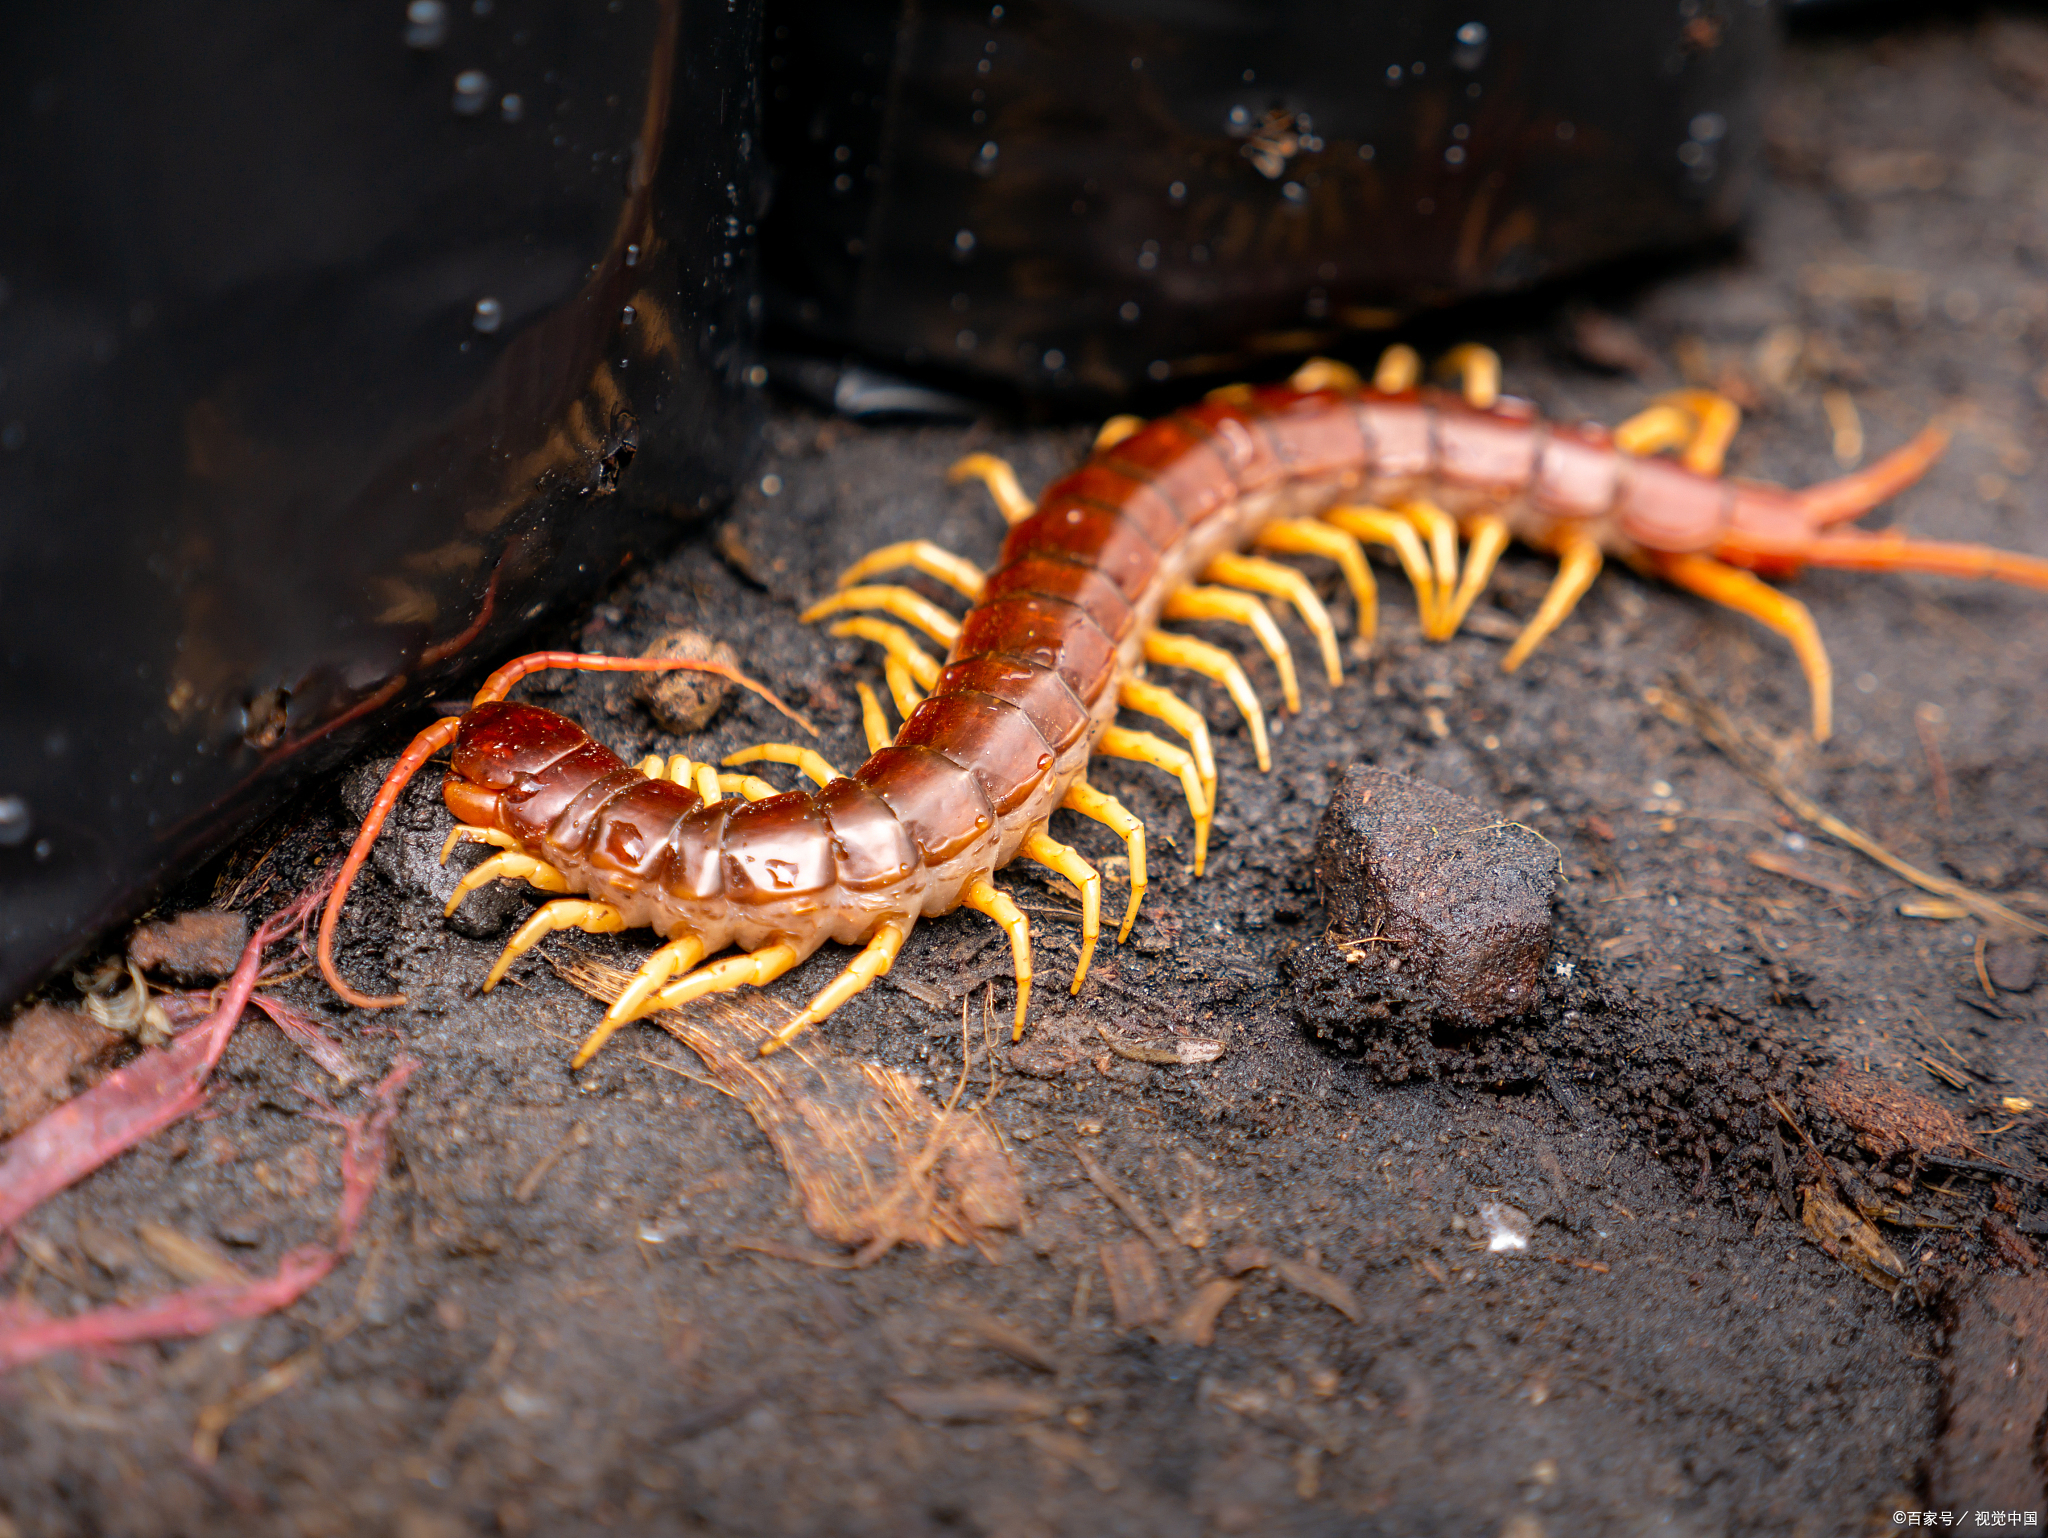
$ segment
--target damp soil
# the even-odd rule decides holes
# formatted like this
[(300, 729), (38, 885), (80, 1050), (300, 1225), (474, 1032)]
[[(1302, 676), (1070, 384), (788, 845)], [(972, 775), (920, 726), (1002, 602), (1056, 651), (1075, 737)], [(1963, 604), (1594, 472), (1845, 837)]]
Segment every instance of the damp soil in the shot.
[[(942, 1102), (963, 1089), (1007, 1147), (1027, 1212), (1021, 1231), (855, 1259), (812, 1234), (772, 1144), (680, 1044), (643, 1025), (578, 1074), (567, 1058), (602, 1011), (537, 953), (488, 996), (477, 988), (528, 896), (456, 929), (420, 879), (448, 826), (427, 793), (387, 836), (403, 854), (364, 877), (348, 913), (342, 966), (360, 985), (404, 987), (409, 1008), (351, 1014), (310, 977), (279, 990), (329, 1023), (365, 1068), (419, 1058), (355, 1255), (293, 1309), (191, 1342), (36, 1364), (0, 1384), (0, 1530), (15, 1533), (1405, 1534), (1862, 1533), (1962, 1491), (1940, 1449), (1954, 1425), (2005, 1445), (2009, 1507), (2040, 1509), (2039, 1388), (2014, 1411), (1968, 1416), (1974, 1370), (1944, 1334), (1972, 1286), (2027, 1284), (2040, 1188), (1859, 1145), (1816, 1088), (1845, 1065), (1933, 1098), (1967, 1125), (1977, 1163), (2040, 1168), (2048, 1090), (2048, 988), (2038, 942), (2003, 942), (1806, 825), (1674, 713), (1689, 690), (1761, 737), (1786, 780), (1907, 859), (2040, 916), (2048, 879), (2048, 605), (2038, 593), (1923, 578), (1818, 573), (1800, 583), (1838, 667), (1837, 736), (1815, 748), (1799, 669), (1773, 636), (1625, 572), (1610, 572), (1518, 676), (1498, 664), (1552, 568), (1517, 552), (1460, 639), (1427, 645), (1391, 568), (1375, 645), (1349, 645), (1341, 688), (1304, 667), (1300, 715), (1274, 715), (1274, 770), (1262, 775), (1220, 689), (1188, 686), (1215, 727), (1222, 788), (1206, 874), (1193, 877), (1187, 811), (1168, 777), (1124, 762), (1094, 772), (1152, 831), (1152, 885), (1128, 944), (1104, 946), (1078, 998), (1061, 987), (1077, 938), (1073, 896), (1020, 866), (1003, 879), (1031, 915), (1040, 960), (1032, 1036), (1008, 1052), (1009, 954), (995, 926), (970, 914), (921, 925), (889, 978), (832, 1017), (817, 1049), (902, 1070)], [(1918, 533), (2048, 553), (2048, 493), (2036, 468), (2048, 299), (2048, 31), (2031, 19), (1796, 39), (1771, 109), (1772, 178), (1740, 250), (1488, 317), (1512, 387), (1554, 417), (1616, 421), (1682, 382), (1725, 388), (1749, 409), (1731, 469), (1796, 484), (1836, 474), (1851, 402), (1872, 455), (1945, 410), (1959, 426), (1950, 455), (1882, 515)], [(795, 620), (857, 553), (918, 536), (986, 561), (1002, 531), (986, 495), (942, 475), (968, 449), (1006, 454), (1036, 487), (1086, 449), (1078, 426), (858, 427), (778, 407), (759, 477), (728, 521), (617, 588), (573, 640), (624, 653), (677, 626), (707, 631), (817, 721), (828, 761), (862, 757), (856, 681), (881, 682), (873, 649)], [(1562, 864), (1543, 1000), (1527, 1018), (1455, 1040), (1309, 1038), (1282, 963), (1325, 940), (1312, 843), (1331, 788), (1355, 762), (1414, 773), (1542, 834)], [(265, 1022), (234, 1038), (208, 1108), (37, 1211), (6, 1278), (12, 1294), (59, 1313), (156, 1294), (189, 1279), (128, 1235), (157, 1223), (255, 1275), (326, 1230), (338, 1192), (338, 1134), (305, 1115), (315, 1096), (356, 1103)], [(689, 738), (662, 735), (627, 681), (578, 678), (531, 691), (621, 751), (713, 757), (792, 728), (747, 699)], [(1883, 1227), (1905, 1275), (1894, 1296), (1816, 1244), (1796, 1214), (1820, 1162), (1929, 1225)], [(198, 891), (268, 912), (349, 833), (333, 791), (265, 830)], [(1125, 893), (1111, 837), (1063, 812), (1052, 829), (1107, 867), (1111, 912)], [(559, 936), (541, 949), (635, 966), (647, 936)], [(1157, 1064), (1113, 1051), (1111, 1041), (1220, 1043), (1215, 1061)], [(832, 947), (768, 992), (800, 1001), (845, 962)], [(217, 1461), (192, 1456), (200, 1417), (227, 1404)], [(1489, 1218), (1528, 1227), (1526, 1250), (1490, 1250)], [(1347, 639), (1350, 599), (1323, 583)], [(1246, 660), (1271, 709), (1272, 670)]]

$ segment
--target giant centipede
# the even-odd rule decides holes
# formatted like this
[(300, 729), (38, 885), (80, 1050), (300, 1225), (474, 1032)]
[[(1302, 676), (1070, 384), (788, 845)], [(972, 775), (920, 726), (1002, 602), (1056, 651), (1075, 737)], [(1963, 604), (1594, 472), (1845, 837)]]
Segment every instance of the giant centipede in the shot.
[[(512, 877), (557, 894), (514, 934), (483, 987), (550, 931), (652, 928), (664, 938), (574, 1057), (579, 1067), (631, 1019), (787, 973), (829, 940), (862, 947), (849, 965), (761, 1047), (776, 1050), (887, 972), (917, 920), (969, 907), (999, 922), (1012, 945), (1021, 1037), (1033, 979), (1028, 921), (991, 877), (1020, 856), (1065, 875), (1083, 898), (1078, 993), (1100, 931), (1101, 875), (1078, 851), (1049, 837), (1048, 817), (1063, 806), (1110, 827), (1127, 845), (1131, 889), (1118, 940), (1128, 937), (1146, 886), (1144, 825), (1086, 777), (1092, 754), (1149, 762), (1180, 777), (1195, 825), (1195, 871), (1201, 873), (1217, 784), (1207, 722), (1146, 673), (1187, 668), (1223, 685), (1244, 717), (1261, 770), (1271, 767), (1264, 715), (1243, 669), (1225, 649), (1159, 628), (1162, 621), (1227, 620), (1249, 628), (1273, 661), (1288, 709), (1299, 709), (1291, 651), (1263, 600), (1285, 598), (1315, 637), (1332, 684), (1341, 677), (1334, 625), (1305, 575), (1254, 550), (1331, 560), (1353, 593), (1361, 635), (1371, 639), (1378, 609), (1367, 545), (1389, 549), (1414, 587), (1425, 637), (1454, 635), (1513, 539), (1557, 556), (1557, 577), (1502, 663), (1512, 671), (1565, 619), (1610, 557), (1755, 619), (1790, 641), (1810, 683), (1815, 739), (1830, 734), (1831, 670), (1807, 607), (1763, 581), (1813, 566), (1985, 577), (2048, 591), (2048, 558), (1845, 526), (1922, 476), (1947, 443), (1938, 425), (1860, 471), (1799, 490), (1719, 475), (1740, 411), (1708, 391), (1680, 391), (1614, 429), (1543, 422), (1529, 404), (1499, 394), (1499, 360), (1485, 348), (1460, 348), (1446, 360), (1462, 389), (1429, 388), (1411, 349), (1394, 347), (1368, 383), (1343, 364), (1314, 359), (1282, 385), (1227, 387), (1153, 422), (1113, 418), (1083, 465), (1031, 500), (1006, 463), (977, 454), (954, 466), (954, 479), (981, 478), (1011, 525), (992, 572), (924, 541), (892, 545), (861, 559), (805, 620), (846, 613), (834, 630), (881, 644), (887, 683), (904, 722), (892, 735), (876, 692), (859, 685), (871, 757), (849, 776), (796, 744), (766, 743), (725, 761), (791, 763), (819, 783), (816, 791), (780, 793), (757, 779), (674, 758), (627, 765), (566, 717), (503, 697), (517, 679), (540, 668), (725, 670), (713, 665), (542, 652), (499, 669), (466, 713), (426, 729), (388, 774), (322, 918), (319, 962), (339, 995), (362, 1007), (404, 1002), (358, 994), (335, 971), (331, 941), (347, 890), (404, 783), (437, 751), (453, 746), (442, 793), (462, 839), (499, 848), (462, 880), (448, 911), (485, 882)], [(911, 587), (865, 580), (896, 568), (923, 571), (972, 602), (961, 620)], [(1163, 721), (1187, 746), (1117, 724), (1125, 709)], [(898, 619), (947, 648), (935, 658)]]

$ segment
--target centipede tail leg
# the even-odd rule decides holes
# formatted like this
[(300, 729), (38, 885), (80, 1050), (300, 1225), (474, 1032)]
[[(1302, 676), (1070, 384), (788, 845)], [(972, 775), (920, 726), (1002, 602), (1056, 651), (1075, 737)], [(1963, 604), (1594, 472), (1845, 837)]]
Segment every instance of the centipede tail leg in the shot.
[(1811, 612), (1803, 603), (1774, 589), (1750, 573), (1703, 555), (1651, 552), (1645, 557), (1651, 568), (1671, 583), (1710, 601), (1744, 613), (1786, 638), (1792, 645), (1806, 675), (1812, 693), (1814, 738), (1818, 743), (1831, 736), (1832, 667)]
[(909, 922), (888, 921), (883, 923), (858, 956), (800, 1012), (760, 1046), (757, 1054), (765, 1057), (787, 1045), (805, 1030), (822, 1020), (889, 970), (909, 932)]

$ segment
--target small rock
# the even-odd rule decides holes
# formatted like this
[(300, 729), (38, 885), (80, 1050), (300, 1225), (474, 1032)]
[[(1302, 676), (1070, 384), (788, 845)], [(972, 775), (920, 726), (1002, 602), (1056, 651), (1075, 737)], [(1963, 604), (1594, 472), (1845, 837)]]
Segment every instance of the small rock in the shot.
[(1557, 874), (1557, 852), (1535, 834), (1441, 788), (1383, 769), (1358, 766), (1349, 770), (1319, 827), (1315, 871), (1329, 921), (1325, 940), (1297, 948), (1289, 962), (1300, 1019), (1318, 1037), (1351, 1043), (1398, 1020), (1407, 1034), (1431, 1025), (1469, 1032), (1522, 1014), (1539, 1000), (1550, 940), (1550, 904)]
[[(675, 672), (642, 674), (636, 691), (662, 729), (681, 736), (702, 730), (732, 694), (734, 685), (714, 674), (679, 669)], [(738, 664), (732, 648), (695, 629), (682, 628), (662, 632), (641, 652), (643, 657), (669, 657), (716, 662), (732, 668)]]
[(127, 957), (148, 972), (161, 972), (186, 985), (219, 980), (233, 973), (248, 939), (248, 919), (243, 913), (204, 909), (182, 913), (168, 920), (154, 920), (140, 925), (128, 941)]
[(212, 1225), (214, 1237), (228, 1245), (247, 1248), (259, 1246), (274, 1226), (270, 1219), (255, 1209), (239, 1209), (214, 1218)]
[(1993, 986), (2002, 991), (2019, 993), (2031, 990), (2039, 979), (2043, 943), (2037, 939), (2020, 938), (1995, 942), (1987, 946), (1985, 959), (1987, 974)]
[(79, 1013), (45, 1004), (30, 1008), (17, 1017), (0, 1040), (0, 1138), (11, 1137), (63, 1103), (95, 1077), (121, 1039)]

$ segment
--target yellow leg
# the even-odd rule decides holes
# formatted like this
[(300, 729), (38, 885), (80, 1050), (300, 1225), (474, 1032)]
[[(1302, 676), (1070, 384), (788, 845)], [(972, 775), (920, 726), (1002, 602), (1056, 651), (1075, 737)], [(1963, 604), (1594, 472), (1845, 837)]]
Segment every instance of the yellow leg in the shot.
[(1803, 603), (1774, 589), (1750, 573), (1698, 554), (1651, 554), (1648, 563), (1671, 583), (1710, 601), (1746, 614), (1785, 637), (1793, 646), (1809, 682), (1813, 705), (1813, 730), (1816, 741), (1826, 741), (1831, 735), (1832, 670), (1828, 655), (1809, 610)]
[(1147, 763), (1177, 775), (1182, 783), (1196, 829), (1195, 873), (1199, 876), (1204, 870), (1211, 815), (1197, 765), (1186, 751), (1152, 734), (1111, 726), (1103, 729), (1093, 748), (1102, 755)]
[(855, 959), (793, 1018), (759, 1047), (758, 1055), (765, 1057), (782, 1048), (804, 1031), (824, 1019), (890, 969), (909, 931), (909, 923), (890, 920), (884, 922)]
[(908, 665), (901, 658), (891, 655), (884, 658), (884, 675), (900, 715), (907, 718), (925, 698), (924, 694), (917, 688)]
[(658, 780), (666, 777), (668, 760), (659, 754), (653, 754), (641, 759), (636, 767), (645, 778)]
[(1192, 586), (1179, 589), (1168, 596), (1162, 610), (1163, 617), (1176, 620), (1220, 620), (1240, 624), (1251, 630), (1277, 669), (1285, 708), (1291, 713), (1299, 713), (1300, 701), (1291, 652), (1271, 615), (1255, 597), (1221, 588)]
[(471, 825), (457, 825), (451, 832), (441, 851), (440, 864), (445, 865), (454, 848), (460, 843), (480, 843), (504, 849), (518, 849), (519, 843), (512, 835), (497, 830)]
[(861, 702), (864, 733), (869, 751), (871, 755), (890, 743), (893, 737), (881, 704), (872, 687), (864, 681), (858, 681), (855, 686)]
[(1741, 410), (1730, 398), (1713, 391), (1693, 389), (1669, 393), (1614, 429), (1614, 444), (1627, 454), (1642, 456), (1670, 449), (1681, 449), (1681, 463), (1702, 474), (1719, 475), (1724, 464), (1726, 452), (1741, 423)]
[(1261, 772), (1270, 771), (1270, 752), (1264, 713), (1242, 668), (1228, 652), (1193, 638), (1154, 631), (1145, 635), (1142, 643), (1144, 659), (1156, 665), (1188, 669), (1223, 685), (1237, 705), (1253, 737), (1256, 759)]
[(1519, 635), (1502, 663), (1504, 672), (1516, 671), (1531, 653), (1572, 611), (1601, 569), (1602, 556), (1597, 543), (1582, 533), (1572, 534), (1560, 551), (1560, 568), (1537, 613)]
[(1440, 359), (1437, 366), (1441, 373), (1459, 375), (1465, 401), (1476, 410), (1489, 410), (1499, 400), (1502, 371), (1501, 359), (1494, 350), (1479, 344), (1467, 343), (1453, 348)]
[(1412, 522), (1395, 513), (1380, 508), (1357, 506), (1340, 506), (1326, 510), (1322, 519), (1365, 543), (1386, 546), (1394, 551), (1416, 594), (1420, 620), (1426, 634), (1435, 614), (1435, 580), (1428, 556)]
[(945, 646), (950, 647), (959, 634), (959, 622), (924, 596), (907, 587), (883, 585), (845, 588), (814, 605), (800, 616), (802, 622), (809, 623), (828, 614), (851, 610), (872, 609), (879, 610), (916, 626)]
[(958, 484), (970, 479), (979, 479), (986, 485), (1007, 522), (1013, 525), (1030, 516), (1035, 509), (1035, 501), (1022, 491), (1013, 469), (1006, 461), (987, 453), (974, 453), (963, 458), (948, 469), (948, 483)]
[(1134, 415), (1120, 414), (1107, 419), (1099, 430), (1093, 442), (1092, 448), (1098, 452), (1108, 449), (1121, 442), (1144, 427), (1145, 419)]
[(1438, 639), (1447, 639), (1453, 636), (1490, 579), (1511, 538), (1507, 521), (1498, 515), (1486, 514), (1470, 521), (1467, 530), (1470, 539), (1461, 583), (1447, 610), (1440, 617)]
[(557, 868), (516, 850), (507, 850), (484, 860), (462, 878), (444, 909), (444, 916), (452, 916), (469, 894), (496, 880), (523, 880), (539, 890), (558, 893), (572, 890), (567, 877)]
[(618, 933), (626, 927), (623, 914), (611, 904), (585, 900), (559, 899), (536, 910), (510, 940), (482, 986), (482, 992), (490, 992), (502, 978), (512, 962), (551, 932), (572, 928), (591, 933)]
[(1161, 719), (1188, 740), (1203, 786), (1205, 799), (1212, 811), (1216, 803), (1217, 777), (1211, 742), (1206, 722), (1199, 712), (1167, 689), (1127, 677), (1119, 684), (1119, 705)]
[(1131, 875), (1131, 896), (1118, 936), (1120, 945), (1128, 938), (1148, 883), (1145, 860), (1145, 836), (1142, 823), (1112, 797), (1094, 788), (1083, 780), (1070, 787), (1061, 805), (1104, 825), (1125, 840)]
[(1101, 875), (1077, 850), (1053, 840), (1042, 827), (1033, 831), (1020, 847), (1019, 852), (1023, 857), (1053, 870), (1075, 885), (1080, 894), (1082, 903), (1082, 939), (1079, 958), (1070, 992), (1079, 993), (1099, 936)]
[(973, 601), (980, 600), (985, 584), (985, 575), (977, 566), (929, 541), (913, 540), (884, 546), (861, 558), (838, 577), (836, 585), (843, 589), (872, 574), (906, 567), (920, 571), (946, 584)]
[(829, 633), (837, 637), (850, 637), (868, 640), (882, 646), (888, 656), (900, 662), (921, 687), (928, 689), (934, 686), (941, 670), (941, 664), (924, 650), (908, 632), (888, 622), (857, 616), (833, 626)]
[(1359, 540), (1346, 532), (1314, 519), (1285, 520), (1267, 526), (1254, 538), (1257, 546), (1278, 552), (1322, 556), (1336, 562), (1354, 596), (1360, 635), (1369, 642), (1376, 632), (1376, 584)]
[(844, 777), (814, 750), (799, 745), (784, 743), (764, 743), (728, 754), (721, 762), (726, 767), (755, 762), (772, 762), (797, 768), (821, 787)]
[(1202, 574), (1205, 580), (1284, 598), (1291, 603), (1319, 644), (1330, 685), (1341, 686), (1342, 676), (1335, 629), (1327, 612), (1305, 577), (1292, 568), (1256, 557), (1224, 554), (1212, 561)]
[(695, 788), (706, 805), (716, 805), (722, 799), (723, 779), (709, 762), (692, 765), (692, 772)]
[(1362, 381), (1356, 370), (1340, 362), (1326, 358), (1316, 357), (1305, 362), (1288, 381), (1290, 387), (1304, 393), (1327, 389), (1354, 391), (1361, 387)]
[(1447, 633), (1442, 628), (1444, 617), (1450, 608), (1458, 577), (1458, 532), (1456, 522), (1440, 508), (1426, 501), (1406, 503), (1398, 510), (1430, 543), (1434, 580), (1430, 622), (1425, 625), (1425, 635), (1432, 639), (1444, 639)]
[(1012, 947), (1017, 996), (1013, 1041), (1021, 1039), (1028, 1006), (1032, 976), (1031, 949), (1028, 922), (1012, 901), (984, 878), (976, 878), (961, 894), (962, 905), (991, 918), (1004, 929)]
[[(746, 985), (764, 985), (791, 969), (800, 959), (795, 947), (779, 942), (762, 950), (717, 961), (661, 988), (637, 1007), (639, 1015), (675, 1008), (711, 993), (729, 991)], [(609, 1013), (603, 1023), (589, 1036), (571, 1061), (572, 1070), (582, 1068), (627, 1020), (614, 1020)]]
[(732, 773), (716, 775), (716, 784), (722, 792), (738, 794), (750, 802), (760, 801), (784, 793), (775, 786), (752, 775)]
[(1374, 390), (1387, 394), (1402, 394), (1414, 388), (1421, 374), (1421, 359), (1414, 349), (1404, 344), (1394, 344), (1383, 352), (1376, 366), (1372, 382)]
[(700, 938), (685, 934), (650, 953), (624, 991), (607, 1012), (599, 1031), (578, 1055), (575, 1067), (587, 1060), (618, 1027), (650, 1013), (658, 1007), (651, 997), (673, 978), (686, 973), (703, 959), (706, 948)]

